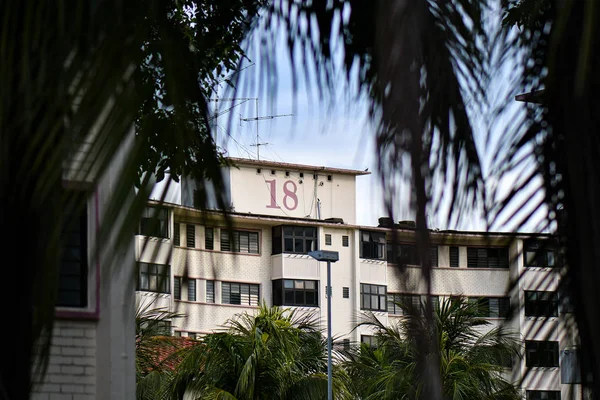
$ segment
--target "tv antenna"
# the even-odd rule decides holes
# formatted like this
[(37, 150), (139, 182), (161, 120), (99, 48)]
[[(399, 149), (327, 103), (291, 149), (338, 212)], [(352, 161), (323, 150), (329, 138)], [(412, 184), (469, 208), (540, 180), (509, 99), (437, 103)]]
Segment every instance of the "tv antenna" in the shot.
[(257, 160), (260, 160), (260, 146), (268, 145), (270, 143), (264, 142), (260, 143), (259, 133), (259, 129), (258, 122), (261, 120), (268, 120), (276, 118), (283, 117), (291, 116), (294, 114), (282, 114), (278, 115), (258, 116), (258, 99), (255, 99), (256, 103), (256, 116), (248, 118), (240, 118), (240, 126), (242, 121), (247, 122), (252, 121), (256, 121), (256, 143), (249, 145), (257, 148)]

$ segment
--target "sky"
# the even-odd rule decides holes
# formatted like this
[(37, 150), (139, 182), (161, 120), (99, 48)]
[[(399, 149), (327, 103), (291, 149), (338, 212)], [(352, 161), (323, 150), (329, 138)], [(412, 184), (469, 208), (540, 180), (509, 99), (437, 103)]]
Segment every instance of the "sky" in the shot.
[[(315, 86), (300, 78), (295, 93), (292, 84), (292, 68), (283, 34), (276, 38), (272, 58), (277, 71), (268, 73), (267, 64), (259, 50), (265, 38), (261, 34), (249, 38), (245, 47), (250, 60), (244, 61), (234, 77), (238, 79), (235, 92), (225, 82), (220, 85), (217, 98), (222, 99), (217, 103), (211, 101), (210, 106), (220, 114), (217, 123), (216, 143), (224, 149), (227, 156), (257, 159), (257, 132), (261, 159), (291, 163), (372, 171), (371, 175), (356, 177), (357, 224), (376, 227), (379, 217), (386, 216), (383, 200), (383, 193), (377, 173), (377, 163), (375, 149), (375, 129), (368, 116), (369, 102), (355, 87), (349, 87), (343, 76), (336, 79), (335, 91), (330, 98), (320, 99)], [(486, 224), (480, 214), (473, 210), (469, 210), (458, 226), (450, 226), (439, 216), (428, 214), (429, 228), (474, 230), (481, 231), (486, 229)], [(500, 193), (508, 193), (519, 180), (519, 173), (507, 176), (501, 181), (487, 179), (486, 184), (500, 188)], [(491, 158), (488, 144), (484, 139), (485, 121), (478, 121), (475, 126), (476, 138), (484, 156), (483, 161), (488, 162)], [(394, 206), (397, 220), (409, 220), (414, 219), (406, 198), (399, 198)], [(495, 142), (502, 141), (503, 129), (515, 118), (510, 113), (497, 123), (495, 130)], [(534, 231), (539, 221), (539, 216), (520, 230)], [(276, 83), (276, 89), (266, 90), (264, 85), (267, 81)], [(531, 191), (523, 195), (525, 200), (541, 195)], [(513, 227), (507, 226), (495, 227), (495, 230), (509, 230)], [(258, 117), (265, 119), (248, 121), (242, 119)], [(334, 52), (340, 60), (342, 52), (336, 51), (333, 43)], [(253, 98), (246, 102), (240, 98)], [(501, 86), (505, 80), (500, 77)]]

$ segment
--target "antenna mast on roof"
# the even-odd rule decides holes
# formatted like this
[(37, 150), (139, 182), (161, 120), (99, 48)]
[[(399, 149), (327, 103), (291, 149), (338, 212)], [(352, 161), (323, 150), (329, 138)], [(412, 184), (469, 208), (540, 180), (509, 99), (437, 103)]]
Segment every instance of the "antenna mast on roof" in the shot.
[(274, 118), (291, 116), (294, 114), (283, 114), (279, 115), (259, 116), (258, 113), (258, 99), (256, 99), (256, 116), (251, 118), (240, 118), (240, 125), (242, 121), (248, 122), (249, 121), (256, 121), (256, 143), (251, 145), (252, 146), (257, 148), (257, 160), (260, 160), (260, 146), (270, 144), (266, 142), (260, 143), (259, 138), (259, 130), (258, 121), (261, 120), (274, 119)]

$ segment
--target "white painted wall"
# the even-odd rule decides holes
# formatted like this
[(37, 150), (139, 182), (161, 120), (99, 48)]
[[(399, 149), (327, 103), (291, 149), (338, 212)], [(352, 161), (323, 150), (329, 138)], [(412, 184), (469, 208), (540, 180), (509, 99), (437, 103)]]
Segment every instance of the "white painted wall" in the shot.
[[(346, 174), (324, 172), (318, 173), (317, 179), (313, 179), (313, 170), (289, 170), (289, 176), (285, 175), (286, 170), (264, 167), (259, 174), (256, 166), (240, 166), (240, 168), (230, 168), (231, 200), (236, 212), (270, 215), (285, 217), (310, 218), (319, 219), (317, 200), (320, 200), (320, 219), (332, 218), (342, 218), (346, 224), (354, 224), (356, 220), (355, 176)], [(328, 175), (332, 175), (332, 180), (328, 181)], [(300, 173), (305, 174), (301, 179)], [(270, 173), (275, 170), (275, 174)]]

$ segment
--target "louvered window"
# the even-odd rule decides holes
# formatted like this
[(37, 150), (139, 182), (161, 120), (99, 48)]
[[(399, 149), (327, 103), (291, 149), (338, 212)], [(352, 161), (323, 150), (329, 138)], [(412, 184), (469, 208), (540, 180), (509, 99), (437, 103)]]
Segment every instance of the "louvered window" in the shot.
[(210, 227), (206, 227), (205, 230), (205, 249), (208, 250), (214, 250), (214, 229)]
[(233, 231), (231, 236), (228, 230), (222, 229), (221, 232), (221, 251), (228, 251), (252, 254), (259, 254), (259, 237), (258, 232), (240, 231)]
[(349, 298), (349, 287), (343, 287), (343, 298)]
[(191, 225), (190, 224), (186, 225), (186, 243), (187, 247), (191, 248), (195, 248), (195, 225)]
[(332, 238), (331, 234), (325, 234), (325, 245), (331, 246), (332, 244)]
[(470, 297), (467, 302), (477, 304), (477, 316), (485, 318), (507, 318), (510, 308), (510, 297)]
[(255, 284), (244, 284), (238, 283), (222, 282), (221, 286), (222, 304), (234, 304), (254, 306), (258, 306), (259, 302), (259, 285)]
[(196, 280), (194, 279), (190, 279), (188, 282), (188, 301), (196, 301)]
[(214, 281), (206, 281), (206, 303), (215, 303), (215, 292)]
[(174, 277), (174, 298), (178, 300), (182, 299), (181, 298), (181, 277)]
[(342, 237), (342, 246), (345, 247), (349, 247), (349, 236), (345, 235), (343, 236)]
[(509, 268), (508, 253), (508, 248), (487, 248), (467, 247), (467, 266), (470, 268)]
[(174, 246), (179, 246), (181, 245), (180, 240), (180, 223), (175, 223), (174, 226)]
[(450, 256), (449, 254), (450, 260), (450, 267), (457, 268), (459, 267), (459, 248), (457, 247), (450, 247)]

